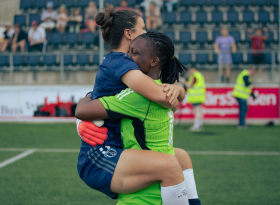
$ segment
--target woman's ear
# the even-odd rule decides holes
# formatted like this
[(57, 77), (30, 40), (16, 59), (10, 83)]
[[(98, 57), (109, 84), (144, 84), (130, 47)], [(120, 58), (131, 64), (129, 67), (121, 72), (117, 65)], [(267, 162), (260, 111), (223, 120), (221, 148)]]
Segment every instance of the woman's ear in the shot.
[(154, 57), (152, 60), (151, 65), (151, 67), (157, 67), (155, 66), (159, 65), (159, 58), (158, 57)]
[(129, 29), (125, 29), (124, 31), (124, 35), (127, 40), (132, 40), (131, 31)]

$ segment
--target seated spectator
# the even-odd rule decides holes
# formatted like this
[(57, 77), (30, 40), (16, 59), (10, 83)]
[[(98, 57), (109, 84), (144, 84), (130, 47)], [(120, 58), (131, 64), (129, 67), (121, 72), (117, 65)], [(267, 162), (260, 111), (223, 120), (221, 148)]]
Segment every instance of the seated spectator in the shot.
[(1, 51), (4, 52), (6, 51), (7, 47), (9, 47), (11, 45), (12, 39), (14, 33), (14, 29), (12, 28), (11, 28), (10, 24), (6, 23), (8, 24), (5, 25), (4, 38), (1, 48)]
[(69, 20), (67, 13), (67, 11), (66, 6), (62, 4), (59, 9), (59, 14), (57, 15), (57, 19), (56, 28), (58, 32), (63, 33), (65, 32), (65, 30), (67, 23)]
[(132, 10), (132, 8), (127, 6), (129, 5), (128, 4), (126, 0), (122, 0), (121, 3), (121, 5), (115, 9), (117, 10), (115, 11), (122, 10)]
[(178, 0), (164, 0), (166, 1), (165, 5), (167, 9), (168, 12), (173, 12), (173, 5), (178, 3)]
[(88, 29), (92, 32), (95, 32), (96, 30), (97, 25), (95, 21), (95, 16), (98, 11), (97, 10), (95, 3), (92, 1), (90, 1), (87, 8), (86, 9), (85, 20), (85, 24)]
[(14, 26), (14, 32), (12, 42), (12, 52), (16, 52), (18, 47), (19, 47), (21, 52), (24, 52), (25, 50), (26, 43), (27, 37), (26, 33), (21, 29), (21, 25), (17, 24), (15, 25)]
[(81, 23), (83, 20), (82, 15), (80, 13), (80, 9), (77, 8), (73, 10), (72, 14), (69, 19), (70, 21), (68, 22), (69, 26), (69, 30), (72, 34), (74, 32), (79, 33), (80, 31)]
[(134, 9), (135, 12), (138, 13), (143, 19), (143, 12), (141, 10), (139, 5), (136, 5)]
[(148, 30), (156, 30), (158, 26), (158, 23), (160, 19), (160, 8), (156, 6), (156, 4), (152, 1), (151, 0), (150, 5), (148, 11), (147, 9), (145, 14), (146, 18), (146, 26)]
[(57, 18), (57, 13), (53, 8), (53, 2), (49, 1), (46, 6), (47, 10), (44, 10), (42, 13), (41, 18), (41, 22), (40, 26), (50, 31), (51, 30), (55, 27), (55, 22)]
[(163, 0), (145, 0), (140, 4), (142, 8), (143, 6), (146, 12), (148, 10), (150, 6), (150, 2), (154, 2), (157, 7), (161, 8), (163, 4)]
[(44, 41), (45, 43), (46, 37), (46, 33), (43, 27), (38, 27), (38, 22), (36, 21), (32, 21), (31, 27), (28, 33), (29, 47), (29, 51), (43, 51)]

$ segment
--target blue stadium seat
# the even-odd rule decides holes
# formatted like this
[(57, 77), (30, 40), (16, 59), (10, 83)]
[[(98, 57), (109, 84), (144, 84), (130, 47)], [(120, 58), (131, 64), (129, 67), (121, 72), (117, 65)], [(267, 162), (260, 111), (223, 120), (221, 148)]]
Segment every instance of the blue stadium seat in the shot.
[(276, 7), (278, 7), (278, 2), (279, 4), (278, 0), (270, 0), (270, 4)]
[(191, 23), (192, 21), (192, 14), (189, 12), (184, 12), (180, 13), (180, 22), (183, 23)]
[(243, 22), (250, 23), (254, 22), (254, 13), (249, 11), (245, 11), (244, 13), (243, 11)]
[(211, 13), (212, 15), (212, 22), (217, 23), (223, 22), (223, 16), (222, 12), (216, 11), (215, 11)]
[(202, 7), (203, 6), (204, 6), (208, 4), (208, 0), (195, 0), (195, 4)]
[(279, 56), (277, 52), (275, 54), (275, 61), (278, 65), (279, 63)]
[(50, 34), (50, 38), (49, 43), (55, 45), (62, 44), (63, 40), (63, 34), (57, 32), (53, 32)]
[(213, 62), (214, 64), (218, 64), (218, 55), (217, 54), (213, 54)]
[(91, 33), (83, 33), (82, 36), (82, 43), (89, 44), (94, 43), (95, 38), (95, 34), (90, 32)]
[(78, 0), (77, 2), (77, 6), (80, 7), (84, 8), (88, 6), (88, 4), (89, 0)]
[(98, 65), (100, 64), (99, 59), (99, 55), (93, 55), (93, 64)]
[(197, 13), (196, 11), (196, 22), (200, 23), (204, 23), (207, 22), (207, 13), (202, 11), (198, 11)]
[(209, 54), (203, 53), (198, 53), (197, 55), (196, 53), (196, 58), (195, 62), (199, 64), (205, 64), (209, 62)]
[(187, 53), (179, 53), (179, 59), (182, 64), (187, 64), (191, 63), (191, 54)]
[(27, 65), (31, 66), (35, 66), (40, 64), (40, 55), (29, 55), (28, 54), (27, 59), (26, 61)]
[(253, 0), (242, 0), (240, 1), (241, 5), (247, 6), (252, 5), (253, 5)]
[(233, 55), (232, 53), (232, 58), (233, 64), (239, 64), (243, 63), (243, 54), (241, 53), (234, 53)]
[(75, 6), (75, 0), (62, 0), (62, 4), (64, 4), (67, 8), (71, 8)]
[(180, 3), (181, 6), (191, 6), (193, 4), (191, 0), (181, 0)]
[(175, 41), (175, 33), (172, 31), (165, 31), (164, 34), (168, 36), (174, 43)]
[(127, 1), (128, 5), (128, 6), (133, 7), (136, 5), (136, 1), (134, 0), (129, 0)]
[(88, 64), (89, 64), (89, 55), (87, 54), (78, 54), (77, 56), (76, 63), (79, 65), (84, 66)]
[(20, 9), (22, 9), (26, 10), (31, 8), (32, 6), (32, 0), (21, 0), (20, 3)]
[(271, 53), (264, 53), (264, 63), (269, 64), (273, 63), (272, 62), (272, 58)]
[(34, 0), (34, 8), (41, 9), (45, 8), (46, 6), (46, 0)]
[(223, 5), (223, 0), (210, 0), (210, 5), (217, 6)]
[(18, 24), (23, 25), (25, 26), (26, 24), (26, 16), (24, 15), (15, 15), (14, 18), (14, 24)]
[(29, 26), (31, 26), (32, 21), (37, 21), (40, 25), (41, 20), (41, 16), (37, 14), (30, 14), (29, 17)]
[(268, 38), (265, 42), (269, 43), (274, 42), (274, 33), (270, 31), (269, 30), (268, 35), (269, 33)]
[(164, 23), (166, 23), (171, 24), (176, 22), (176, 13), (165, 13), (163, 14), (164, 18)]
[(52, 66), (56, 64), (56, 60), (57, 56), (55, 55), (44, 55), (43, 58), (43, 63), (42, 61), (43, 65)]
[(13, 55), (13, 65), (16, 66), (22, 66), (24, 64), (24, 60), (25, 56), (21, 55)]
[(274, 15), (274, 22), (277, 22), (278, 24), (279, 20), (279, 12), (275, 12), (273, 13)]
[(75, 33), (66, 33), (65, 43), (68, 44), (74, 44), (78, 43), (79, 39), (79, 34)]
[(239, 22), (239, 17), (237, 12), (235, 11), (231, 11), (227, 12), (227, 21), (231, 23)]
[(68, 66), (73, 64), (73, 55), (64, 55), (63, 58), (63, 62), (64, 66)]
[(184, 43), (188, 43), (192, 41), (191, 36), (191, 32), (180, 32), (179, 36), (180, 34), (180, 42)]
[(196, 32), (196, 42), (201, 43), (209, 42), (208, 41), (208, 33), (203, 31), (200, 31)]
[(221, 35), (220, 32), (221, 31), (213, 31), (212, 34), (212, 41), (214, 41), (215, 43), (216, 38)]
[(225, 4), (229, 6), (233, 6), (238, 5), (238, 0), (226, 0), (225, 3)]
[(3, 67), (8, 65), (9, 63), (9, 56), (5, 55), (0, 55), (0, 67)]
[(111, 4), (115, 6), (119, 6), (119, 1), (117, 0), (106, 0), (106, 4), (107, 3)]
[(241, 35), (240, 31), (230, 31), (229, 34), (230, 35), (233, 37), (236, 43), (241, 42)]
[(255, 0), (255, 4), (259, 6), (263, 6), (268, 4), (268, 1), (266, 0)]
[(270, 22), (270, 14), (269, 13), (264, 11), (260, 11), (259, 13), (258, 11), (258, 21), (263, 23)]
[(54, 8), (58, 8), (61, 4), (61, 1), (59, 0), (50, 0), (53, 2)]

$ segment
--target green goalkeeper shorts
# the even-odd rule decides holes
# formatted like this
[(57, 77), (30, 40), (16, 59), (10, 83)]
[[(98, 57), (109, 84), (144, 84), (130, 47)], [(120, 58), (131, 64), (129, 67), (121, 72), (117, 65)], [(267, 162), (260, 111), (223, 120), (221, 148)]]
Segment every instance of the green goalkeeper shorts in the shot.
[(161, 187), (160, 183), (158, 183), (151, 186), (137, 192), (130, 194), (119, 194), (118, 197), (118, 201), (117, 205), (163, 205), (161, 197)]

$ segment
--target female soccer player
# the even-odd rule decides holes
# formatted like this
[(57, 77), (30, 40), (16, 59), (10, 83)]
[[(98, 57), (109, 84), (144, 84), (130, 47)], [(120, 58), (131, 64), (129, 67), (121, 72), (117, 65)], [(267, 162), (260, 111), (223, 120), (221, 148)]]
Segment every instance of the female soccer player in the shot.
[[(88, 96), (83, 99), (79, 102), (76, 110), (76, 114), (79, 118), (91, 120), (107, 119), (116, 120), (124, 118), (121, 123), (122, 141), (123, 139), (125, 149), (142, 149), (155, 151), (174, 155), (173, 142), (173, 128), (174, 118), (172, 110), (164, 108), (133, 91), (129, 87), (115, 96), (104, 97), (99, 100), (93, 100)], [(159, 84), (176, 80), (175, 78), (171, 78), (166, 71), (172, 69), (177, 74), (184, 68), (177, 59), (173, 65), (171, 63), (174, 53), (174, 46), (171, 40), (166, 35), (156, 32), (154, 33), (146, 33), (141, 35), (134, 40), (130, 46), (128, 54), (139, 67), (143, 73), (149, 76)], [(131, 194), (120, 194), (118, 200), (118, 205), (139, 204), (161, 204), (161, 195), (158, 183), (141, 191)], [(134, 126), (134, 121), (142, 125), (143, 126)], [(134, 135), (134, 131), (142, 134)]]
[[(95, 149), (83, 140), (78, 161), (78, 171), (80, 176), (90, 187), (98, 190), (113, 198), (117, 198), (117, 193), (129, 193), (137, 191), (157, 182), (161, 182), (163, 203), (166, 205), (171, 204), (187, 204), (186, 197), (178, 197), (185, 189), (184, 177), (194, 179), (192, 171), (182, 173), (182, 169), (191, 168), (187, 160), (187, 153), (179, 149), (175, 150), (176, 157), (148, 150), (126, 150), (122, 149), (122, 143), (120, 131), (120, 121), (114, 122), (105, 119), (104, 128), (99, 128), (98, 132), (107, 132), (106, 128), (108, 128), (108, 139), (104, 142), (106, 135), (103, 135), (103, 140), (96, 141), (98, 145)], [(134, 39), (139, 35), (146, 32), (143, 20), (138, 14), (132, 11), (118, 11), (114, 12), (113, 6), (108, 6), (105, 11), (97, 14), (96, 21), (101, 27), (104, 40), (114, 52), (106, 55), (99, 68), (94, 89), (91, 95), (92, 99), (114, 95), (128, 87), (147, 98), (161, 105), (166, 106), (166, 101), (173, 103), (173, 107), (176, 107), (177, 96), (180, 90), (179, 86), (174, 85), (173, 89), (177, 90), (176, 94), (166, 98), (166, 93), (163, 92), (163, 87), (159, 85), (150, 78), (141, 72), (139, 68), (126, 53), (131, 42)], [(172, 70), (167, 70), (168, 74), (170, 79), (178, 79), (178, 75)], [(173, 65), (179, 60), (173, 58), (167, 63)], [(176, 193), (171, 196), (168, 193)], [(179, 95), (183, 98), (183, 94)]]

